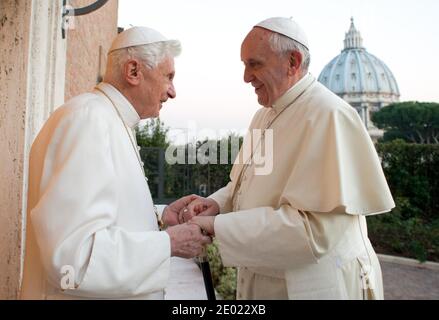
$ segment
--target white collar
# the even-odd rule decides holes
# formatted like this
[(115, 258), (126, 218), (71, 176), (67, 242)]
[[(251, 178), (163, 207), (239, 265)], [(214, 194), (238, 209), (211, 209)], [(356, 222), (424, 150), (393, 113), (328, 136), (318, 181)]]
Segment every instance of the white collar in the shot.
[(123, 94), (110, 84), (104, 82), (100, 82), (96, 87), (94, 91), (97, 94), (103, 95), (102, 92), (103, 92), (109, 97), (119, 112), (125, 125), (132, 129), (137, 126), (140, 121), (140, 118), (136, 110)]
[(293, 101), (309, 87), (315, 79), (310, 72), (303, 77), (294, 85), (289, 89), (280, 97), (273, 103), (272, 109), (275, 113), (279, 113)]

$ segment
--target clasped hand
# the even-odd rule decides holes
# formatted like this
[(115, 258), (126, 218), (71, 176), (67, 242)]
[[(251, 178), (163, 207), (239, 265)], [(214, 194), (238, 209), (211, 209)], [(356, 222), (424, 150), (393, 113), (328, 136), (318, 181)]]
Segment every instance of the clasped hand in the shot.
[(188, 195), (177, 200), (167, 206), (163, 214), (163, 221), (169, 226), (186, 223), (195, 224), (199, 226), (203, 231), (209, 235), (214, 236), (214, 221), (215, 217), (219, 212), (219, 206), (213, 199), (205, 198), (195, 195)]
[(204, 246), (212, 242), (212, 236), (214, 236), (214, 223), (215, 215), (219, 213), (219, 206), (214, 200), (205, 198), (195, 195), (188, 195), (177, 200), (166, 207), (162, 216), (162, 221), (169, 226), (165, 231), (169, 234), (171, 246), (171, 255), (186, 258), (191, 258), (202, 254)]

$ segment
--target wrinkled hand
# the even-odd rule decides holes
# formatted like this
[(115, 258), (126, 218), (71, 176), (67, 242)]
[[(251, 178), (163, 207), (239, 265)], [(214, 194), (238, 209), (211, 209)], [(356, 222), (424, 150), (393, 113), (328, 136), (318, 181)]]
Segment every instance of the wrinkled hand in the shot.
[(166, 225), (171, 226), (179, 224), (179, 215), (182, 210), (183, 209), (187, 207), (191, 202), (201, 197), (193, 194), (181, 198), (173, 202), (166, 207), (163, 212), (162, 216), (162, 220)]
[(216, 201), (208, 198), (198, 197), (189, 203), (186, 207), (181, 209), (178, 219), (180, 223), (186, 222), (196, 216), (216, 216), (219, 212), (219, 207)]
[(193, 217), (189, 222), (189, 224), (193, 224), (197, 225), (206, 233), (211, 236), (215, 236), (214, 226), (215, 216), (201, 216), (200, 215)]
[(200, 227), (194, 224), (180, 224), (167, 228), (165, 232), (169, 234), (171, 245), (171, 256), (175, 256), (185, 258), (192, 258), (198, 256), (202, 254), (204, 246), (211, 243), (212, 241), (211, 237), (204, 235)]

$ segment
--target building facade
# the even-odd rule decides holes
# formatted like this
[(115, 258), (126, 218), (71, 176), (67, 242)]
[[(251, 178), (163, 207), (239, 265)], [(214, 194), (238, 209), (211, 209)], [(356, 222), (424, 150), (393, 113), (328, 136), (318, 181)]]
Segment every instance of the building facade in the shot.
[[(18, 297), (23, 266), (26, 218), (28, 155), (34, 138), (50, 114), (68, 98), (91, 89), (101, 77), (106, 63), (106, 53), (117, 31), (117, 20), (118, 0), (108, 0), (99, 10), (83, 16), (69, 17), (69, 23), (63, 15), (66, 8), (62, 1), (32, 0), (0, 0), (0, 179), (2, 183), (0, 195), (0, 299), (14, 299)], [(98, 1), (82, 0), (72, 0), (68, 2), (68, 8), (80, 8)]]
[(379, 137), (382, 133), (373, 124), (371, 120), (371, 113), (379, 110), (385, 106), (399, 101), (400, 93), (396, 80), (392, 72), (383, 61), (367, 51), (363, 44), (363, 40), (360, 33), (355, 27), (353, 18), (351, 18), (351, 23), (349, 31), (345, 35), (344, 44), (344, 48), (341, 53), (330, 61), (324, 68), (318, 78), (320, 82), (347, 102), (357, 110), (364, 124), (373, 138)]

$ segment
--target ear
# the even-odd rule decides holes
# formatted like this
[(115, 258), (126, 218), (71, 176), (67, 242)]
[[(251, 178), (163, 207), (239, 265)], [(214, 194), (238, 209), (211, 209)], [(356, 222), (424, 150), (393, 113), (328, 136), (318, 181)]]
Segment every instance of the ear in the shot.
[(140, 69), (141, 65), (139, 61), (135, 59), (130, 59), (124, 64), (123, 75), (125, 80), (131, 85), (136, 86), (140, 83), (141, 75)]
[(289, 60), (289, 73), (290, 75), (294, 75), (297, 74), (298, 71), (300, 71), (300, 67), (302, 63), (302, 55), (297, 51), (293, 51), (290, 53)]

